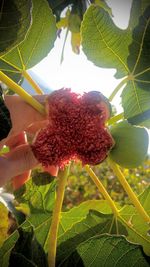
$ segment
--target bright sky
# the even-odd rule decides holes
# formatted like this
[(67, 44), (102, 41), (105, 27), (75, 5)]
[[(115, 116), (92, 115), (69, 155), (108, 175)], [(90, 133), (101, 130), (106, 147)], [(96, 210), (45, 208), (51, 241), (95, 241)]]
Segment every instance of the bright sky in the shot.
[[(103, 69), (95, 66), (92, 62), (88, 61), (82, 50), (78, 56), (72, 52), (70, 41), (70, 34), (68, 37), (67, 42), (65, 47), (64, 60), (62, 64), (60, 64), (60, 60), (61, 56), (63, 42), (64, 38), (64, 34), (62, 34), (61, 39), (57, 39), (55, 43), (55, 47), (51, 51), (48, 56), (32, 69), (37, 75), (49, 85), (49, 87), (55, 90), (64, 87), (68, 87), (77, 92), (81, 92), (94, 90), (101, 91), (107, 98), (119, 82), (119, 80), (114, 79), (115, 69)], [(128, 23), (129, 15), (131, 4), (131, 0), (124, 1), (122, 0), (110, 0), (106, 2), (112, 7), (112, 11), (114, 16), (114, 20), (117, 25), (123, 29), (127, 27)], [(119, 107), (120, 99), (118, 96), (114, 104), (117, 105), (118, 111), (121, 111), (121, 107)]]

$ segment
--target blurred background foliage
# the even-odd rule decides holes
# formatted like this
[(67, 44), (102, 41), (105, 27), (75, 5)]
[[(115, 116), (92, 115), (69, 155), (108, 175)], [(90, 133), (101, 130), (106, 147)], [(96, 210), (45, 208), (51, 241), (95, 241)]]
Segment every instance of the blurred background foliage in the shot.
[[(95, 185), (92, 181), (89, 176), (80, 162), (72, 162), (67, 184), (66, 189), (63, 205), (63, 211), (66, 211), (74, 207), (87, 200), (98, 199), (103, 199), (103, 196), (99, 192)], [(107, 190), (114, 201), (119, 203), (120, 206), (123, 206), (125, 204), (130, 204), (130, 200), (129, 198), (111, 169), (110, 168), (105, 160), (104, 162), (96, 166), (92, 167), (95, 173), (99, 178)], [(150, 172), (149, 168), (150, 164), (150, 157), (149, 154), (142, 165), (137, 168), (131, 169), (127, 169), (121, 168), (122, 171), (133, 190), (137, 195), (141, 194), (150, 184)], [(56, 177), (51, 177), (49, 173), (45, 172), (41, 169), (34, 169), (32, 172), (32, 177), (35, 181), (37, 180), (44, 184), (43, 178), (46, 184), (48, 180), (52, 181)], [(4, 189), (8, 192), (12, 192), (12, 188), (10, 184), (7, 184)]]
[[(81, 203), (87, 200), (99, 199), (103, 199), (103, 196), (99, 192), (97, 188), (89, 176), (80, 162), (72, 162), (71, 165), (70, 174), (68, 178), (65, 194), (63, 205), (63, 211), (67, 211), (75, 206), (77, 206)], [(112, 171), (108, 165), (106, 159), (104, 162), (96, 166), (92, 167), (92, 168), (103, 184), (114, 201), (119, 203), (122, 207), (125, 204), (131, 204), (130, 200), (117, 178)], [(128, 182), (132, 188), (134, 192), (138, 195), (142, 193), (150, 184), (150, 172), (149, 168), (150, 164), (150, 155), (148, 155), (144, 162), (137, 168), (131, 169), (127, 169), (121, 168), (122, 171)], [(36, 168), (32, 170), (32, 177), (35, 183), (36, 181), (40, 184), (43, 185), (53, 181), (53, 180), (57, 178), (50, 176), (49, 172), (43, 172), (43, 168)], [(4, 191), (9, 193), (13, 193), (13, 189), (10, 180), (4, 187)]]
[[(68, 210), (84, 201), (91, 199), (103, 199), (103, 196), (99, 192), (95, 185), (90, 178), (80, 163), (72, 163), (71, 168), (70, 176), (68, 178), (68, 183), (66, 188), (66, 192), (65, 196), (63, 209)], [(106, 160), (101, 164), (93, 167), (94, 172), (100, 179), (114, 201), (118, 202), (121, 206), (124, 204), (129, 204), (130, 200), (116, 177), (113, 172), (109, 167)], [(150, 177), (150, 173), (149, 169), (150, 163), (150, 156), (148, 156), (144, 162), (138, 168), (132, 169), (122, 169), (122, 173), (123, 172), (128, 182), (136, 194), (138, 195), (143, 192), (144, 189), (149, 185)]]

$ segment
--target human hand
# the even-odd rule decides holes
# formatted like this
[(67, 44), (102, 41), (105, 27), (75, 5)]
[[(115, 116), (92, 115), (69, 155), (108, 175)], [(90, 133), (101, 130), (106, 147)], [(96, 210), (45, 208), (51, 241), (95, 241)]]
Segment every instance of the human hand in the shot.
[[(8, 136), (0, 142), (0, 149), (5, 145), (9, 146), (10, 152), (1, 156), (0, 159), (0, 186), (2, 186), (13, 177), (13, 185), (15, 189), (19, 188), (30, 176), (30, 170), (39, 164), (37, 160), (34, 156), (31, 149), (29, 144), (27, 142), (25, 131), (31, 135), (34, 136), (37, 131), (48, 123), (46, 116), (42, 115), (29, 105), (25, 102), (18, 96), (5, 96), (5, 103), (10, 112), (11, 119), (12, 123), (12, 128)], [(46, 95), (34, 96), (40, 103), (44, 105), (45, 101)], [(48, 170), (52, 175), (56, 176), (58, 170), (55, 166), (50, 166)]]

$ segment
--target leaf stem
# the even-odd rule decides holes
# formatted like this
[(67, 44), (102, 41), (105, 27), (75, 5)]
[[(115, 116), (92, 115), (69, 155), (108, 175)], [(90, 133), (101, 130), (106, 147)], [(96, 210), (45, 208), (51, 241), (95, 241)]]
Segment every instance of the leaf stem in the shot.
[(1, 71), (0, 72), (0, 81), (1, 81), (5, 84), (10, 88), (23, 99), (34, 108), (42, 114), (44, 115), (45, 113), (45, 109), (43, 105), (42, 105), (35, 99), (29, 94), (20, 86), (11, 79)]
[(48, 261), (49, 267), (55, 267), (56, 257), (57, 238), (58, 233), (59, 225), (60, 218), (62, 205), (64, 197), (64, 193), (68, 175), (69, 171), (69, 169), (67, 166), (64, 171), (59, 172), (58, 179), (58, 185), (56, 197), (55, 203), (53, 211), (51, 226), (50, 228), (48, 240), (49, 247), (48, 256)]
[(67, 38), (68, 37), (69, 29), (67, 28), (65, 36), (63, 45), (61, 55), (60, 64), (62, 64), (64, 57), (64, 51)]
[(148, 67), (148, 68), (136, 74), (134, 74), (134, 77), (137, 77), (150, 70), (150, 67)]
[(92, 180), (95, 184), (99, 190), (100, 192), (107, 201), (112, 210), (112, 211), (117, 218), (119, 216), (119, 212), (114, 202), (111, 198), (107, 191), (106, 190), (103, 185), (100, 181), (99, 179), (93, 171), (89, 166), (90, 165), (86, 165), (85, 168), (85, 169), (89, 175)]
[(39, 86), (32, 78), (26, 70), (23, 70), (22, 73), (23, 75), (31, 85), (34, 89), (36, 93), (41, 94), (42, 96), (43, 92)]
[(122, 87), (129, 79), (128, 75), (127, 77), (124, 78), (117, 86), (113, 91), (110, 96), (109, 99), (110, 103), (112, 101), (118, 92)]
[(112, 117), (112, 118), (109, 119), (107, 123), (109, 124), (107, 125), (111, 125), (124, 118), (124, 113), (121, 113), (117, 115)]
[(109, 164), (111, 168), (114, 172), (115, 174), (118, 178), (124, 189), (128, 195), (131, 201), (134, 205), (137, 211), (141, 216), (145, 222), (150, 222), (150, 218), (139, 201), (137, 197), (133, 191), (125, 178), (118, 165), (110, 159), (108, 159)]

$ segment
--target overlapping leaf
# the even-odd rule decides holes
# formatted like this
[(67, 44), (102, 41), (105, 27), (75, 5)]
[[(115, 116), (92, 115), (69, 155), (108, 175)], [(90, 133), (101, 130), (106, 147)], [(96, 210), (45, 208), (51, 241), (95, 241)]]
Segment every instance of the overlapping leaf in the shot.
[(124, 115), (127, 120), (134, 125), (142, 125), (148, 128), (150, 128), (150, 118), (148, 110), (150, 109), (150, 90), (144, 90), (137, 85), (139, 84), (136, 84), (134, 80), (133, 81), (129, 81), (122, 93), (122, 105), (124, 109)]
[[(129, 75), (129, 79), (122, 95), (122, 103), (125, 114), (125, 118), (129, 119), (133, 117), (131, 121), (134, 124), (149, 127), (150, 124), (149, 113), (144, 113), (149, 109), (150, 97), (150, 92), (149, 88), (150, 82), (149, 78), (150, 76), (150, 68), (149, 64), (150, 60), (149, 56), (150, 54), (150, 42), (149, 38), (150, 34), (149, 32), (150, 28), (149, 24), (150, 22), (149, 13), (150, 6), (149, 1), (145, 0), (144, 1), (138, 0), (137, 1), (133, 1), (130, 15), (130, 19), (128, 28), (124, 30), (119, 29), (114, 23), (109, 13), (96, 5), (92, 5), (85, 14), (82, 24), (82, 40), (83, 50), (89, 59), (95, 64), (100, 67), (107, 68), (114, 68), (117, 70), (116, 77), (121, 77)], [(139, 121), (136, 116), (141, 114)], [(148, 91), (144, 91), (143, 89), (147, 89)]]
[(148, 128), (150, 128), (150, 119), (149, 121), (150, 115), (150, 109), (147, 110), (139, 114), (129, 118), (128, 121), (130, 123), (134, 125), (139, 125), (144, 126)]
[(25, 267), (28, 266), (48, 267), (48, 265), (46, 255), (42, 247), (37, 241), (34, 235), (34, 233), (32, 227), (30, 227), (25, 230), (19, 229), (19, 238), (16, 243), (11, 253), (10, 258), (9, 265), (13, 267), (13, 266), (17, 266), (20, 265)]
[(58, 266), (67, 267), (67, 266), (78, 267), (88, 267), (90, 266), (95, 267), (102, 266), (100, 267), (110, 266), (121, 267), (119, 266), (130, 267), (135, 266), (139, 267), (143, 266), (144, 267), (148, 267), (149, 263), (140, 246), (127, 242), (125, 238), (122, 236), (102, 235), (104, 236), (96, 236), (80, 244), (72, 255), (63, 263)]
[(30, 208), (30, 212), (33, 214), (41, 211), (42, 212), (47, 212), (52, 211), (55, 198), (56, 181), (50, 182), (54, 179), (48, 174), (47, 173), (40, 175), (40, 172), (35, 172), (33, 178), (31, 179), (17, 191), (15, 193), (16, 200), (20, 203), (22, 203), (26, 204)]
[[(51, 179), (50, 177), (41, 177), (35, 174), (34, 178), (29, 180), (16, 194), (16, 198), (19, 202), (27, 205), (30, 209), (30, 213), (27, 217), (25, 222), (20, 225), (24, 231), (28, 228), (33, 227), (34, 232), (37, 240), (44, 249), (46, 249), (48, 234), (51, 222), (52, 211), (55, 197), (55, 190), (56, 182), (54, 181), (50, 183)], [(13, 248), (19, 237), (18, 229), (4, 242), (4, 243), (0, 250), (0, 266), (7, 267), (8, 265), (10, 253)]]
[[(96, 210), (91, 211), (86, 217), (77, 217), (74, 224), (72, 224), (71, 220), (74, 216), (78, 214), (77, 212), (79, 207), (79, 214), (80, 216), (80, 206), (83, 207), (84, 212), (82, 213), (85, 215), (85, 211), (84, 204), (82, 204), (78, 207), (71, 210), (73, 211), (68, 212), (64, 218), (64, 222), (62, 226), (62, 229), (64, 225), (64, 231), (61, 230), (58, 241), (58, 252), (57, 259), (60, 266), (66, 266), (68, 265), (63, 265), (65, 261), (69, 258), (69, 261), (72, 256), (72, 252), (75, 251), (76, 247), (83, 243), (90, 238), (98, 234), (109, 233), (118, 233), (122, 235), (128, 236), (128, 240), (142, 246), (146, 254), (149, 255), (150, 251), (149, 252), (150, 244), (150, 238), (148, 235), (148, 231), (149, 227), (147, 223), (143, 221), (143, 220), (137, 212), (133, 206), (129, 205), (124, 208), (120, 210), (120, 214), (118, 227), (117, 229), (114, 221), (113, 223), (113, 215), (109, 213), (106, 207), (103, 211), (103, 214), (100, 210), (102, 208), (94, 206)], [(149, 204), (150, 188), (147, 188), (143, 194), (139, 196), (139, 200), (147, 212), (149, 213)], [(124, 227), (126, 227), (128, 234), (126, 232)], [(65, 229), (65, 223), (68, 228)], [(70, 253), (71, 257), (69, 257)]]
[(116, 227), (115, 220), (113, 220), (113, 215), (111, 214), (104, 214), (97, 211), (92, 210), (87, 216), (87, 217), (82, 219), (81, 221), (76, 223), (62, 235), (58, 238), (58, 249), (57, 258), (58, 262), (61, 266), (62, 262), (64, 262), (66, 258), (68, 258), (78, 245), (92, 237), (99, 234), (108, 233), (117, 233), (117, 231), (121, 234), (125, 234), (126, 232), (125, 228), (119, 223), (117, 229)]
[[(150, 238), (149, 231), (150, 229), (148, 223), (143, 221), (143, 218), (139, 215), (134, 207), (130, 205), (126, 205), (128, 206), (124, 206), (120, 212), (120, 215), (129, 223), (125, 225), (128, 232), (128, 239), (131, 240), (131, 241), (142, 245), (145, 253), (149, 256), (150, 256)], [(147, 213), (148, 214), (150, 215), (150, 208), (149, 204), (150, 198), (150, 185), (139, 197), (139, 199), (143, 207)]]
[(128, 66), (133, 77), (131, 81), (126, 85), (122, 94), (122, 103), (124, 108), (125, 118), (128, 118), (132, 124), (139, 124), (150, 128), (150, 115), (148, 111), (150, 108), (149, 102), (150, 104), (150, 4), (146, 9), (142, 16), (140, 16), (139, 20), (138, 25), (134, 28), (132, 37), (133, 41), (129, 47)]
[(118, 74), (119, 77), (126, 75), (129, 71), (127, 64), (128, 44), (131, 38), (127, 30), (122, 30), (116, 27), (113, 21), (108, 12), (96, 5), (91, 5), (85, 14), (84, 19), (82, 23), (82, 40), (83, 50), (87, 57), (96, 65), (100, 67), (109, 68), (117, 68)]
[(146, 9), (142, 16), (139, 18), (139, 22), (137, 26), (135, 27), (133, 31), (132, 36), (133, 41), (129, 47), (128, 66), (130, 70), (131, 74), (135, 76), (134, 80), (136, 85), (137, 83), (139, 87), (143, 89), (149, 89), (150, 91), (150, 4)]
[(19, 237), (19, 235), (18, 231), (15, 231), (3, 244), (3, 245), (0, 249), (0, 265), (1, 267), (5, 267), (9, 266), (9, 259), (11, 251), (15, 245), (15, 244), (17, 241)]
[(90, 200), (82, 203), (78, 206), (71, 209), (70, 211), (66, 212), (62, 212), (61, 223), (60, 222), (59, 233), (59, 237), (63, 234), (75, 224), (85, 219), (89, 212), (89, 210), (96, 210), (101, 212), (102, 213), (107, 214), (111, 214), (112, 212), (108, 204), (105, 200)]
[(23, 70), (31, 68), (45, 57), (47, 56), (54, 44), (56, 36), (56, 27), (55, 18), (52, 13), (51, 9), (50, 9), (46, 0), (33, 0), (32, 24), (32, 25), (24, 41), (9, 53), (0, 59), (0, 69), (5, 72), (9, 76), (10, 74), (12, 79), (14, 74), (21, 73)]
[(52, 212), (55, 199), (56, 180), (51, 182), (52, 178), (51, 176), (47, 174), (39, 175), (41, 174), (35, 171), (34, 173), (34, 177), (27, 182), (19, 191), (15, 193), (16, 197), (16, 199), (20, 202), (18, 203), (23, 203), (27, 205), (30, 209), (30, 213), (26, 221), (22, 224), (22, 228), (25, 229), (28, 227), (32, 226), (34, 228), (34, 232), (36, 237), (38, 241), (42, 246), (45, 250), (47, 247), (47, 239), (50, 226), (51, 222)]
[(5, 0), (0, 2), (0, 55), (4, 55), (7, 51), (11, 49), (17, 45), (22, 41), (23, 41), (27, 33), (31, 23), (31, 15), (32, 1), (30, 0), (23, 0), (21, 1), (17, 0), (13, 0), (9, 1)]
[[(131, 219), (131, 227), (128, 223), (122, 224), (122, 220), (116, 224), (106, 201), (100, 201), (96, 200), (86, 202), (73, 209), (68, 212), (62, 213), (61, 224), (60, 224), (58, 244), (58, 251), (57, 256), (58, 266), (69, 266), (65, 264), (70, 264), (74, 258), (79, 247), (83, 245), (88, 242), (89, 238), (93, 238), (96, 235), (107, 233), (116, 234), (127, 235), (125, 228), (126, 226), (129, 236), (130, 240), (142, 245), (146, 253), (149, 246), (148, 238), (144, 236), (147, 234), (147, 229), (148, 225), (141, 220), (135, 209), (130, 206), (120, 212), (120, 214), (127, 222)], [(32, 225), (37, 240), (47, 253), (48, 245), (48, 234), (51, 222), (51, 218), (52, 214), (49, 208), (45, 209), (41, 210), (42, 205), (39, 203), (44, 201), (41, 197), (38, 203), (37, 201), (37, 206), (34, 206), (33, 211), (31, 208), (32, 213), (27, 218), (27, 220), (20, 226), (25, 230)], [(8, 262), (9, 254), (14, 245), (18, 238), (18, 231), (15, 231), (13, 235), (6, 241), (0, 251), (1, 259), (1, 266), (8, 266)], [(149, 204), (149, 188), (140, 196), (140, 201), (145, 209), (148, 210)], [(27, 192), (27, 196), (24, 200), (26, 199), (27, 205), (31, 198), (31, 205), (33, 207), (32, 197), (31, 197), (32, 187), (30, 187), (30, 198)], [(144, 255), (140, 247), (136, 245), (132, 250), (137, 250)], [(47, 192), (47, 197), (49, 196), (49, 202), (52, 196), (51, 191)], [(36, 194), (36, 199), (38, 200), (38, 192), (34, 189), (32, 194)], [(88, 214), (90, 207), (95, 209)], [(126, 241), (126, 245), (128, 246), (131, 244)], [(107, 258), (109, 254), (108, 251), (105, 256)], [(142, 261), (146, 262), (143, 255)], [(97, 243), (96, 251), (98, 251), (98, 245)], [(40, 191), (41, 193), (42, 184), (40, 187)], [(43, 184), (43, 190), (45, 187)], [(47, 203), (48, 198), (43, 199), (47, 199)]]
[[(117, 73), (116, 77), (121, 77), (126, 75), (130, 73), (130, 68), (127, 60), (129, 53), (129, 46), (132, 42), (132, 31), (137, 24), (138, 23), (138, 19), (143, 13), (148, 4), (148, 1), (134, 0), (132, 6), (131, 13), (131, 17), (128, 28), (124, 30), (119, 29), (114, 23), (112, 19), (111, 14), (104, 9), (99, 7), (98, 5), (91, 5), (89, 9), (86, 12), (82, 24), (82, 40), (83, 50), (89, 59), (95, 64), (100, 67), (107, 68), (113, 68), (117, 69)], [(121, 11), (124, 12), (124, 10)]]

